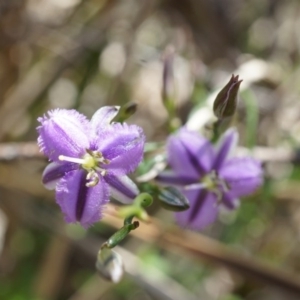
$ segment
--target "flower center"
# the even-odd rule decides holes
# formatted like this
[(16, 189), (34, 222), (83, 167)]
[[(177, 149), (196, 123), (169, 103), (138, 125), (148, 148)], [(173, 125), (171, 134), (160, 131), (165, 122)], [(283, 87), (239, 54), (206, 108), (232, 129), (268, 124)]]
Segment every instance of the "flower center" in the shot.
[(81, 165), (85, 170), (90, 171), (91, 169), (95, 169), (97, 167), (98, 163), (97, 159), (95, 157), (88, 153), (86, 153), (83, 157), (83, 163)]
[(223, 195), (223, 193), (229, 191), (230, 188), (227, 183), (224, 179), (220, 178), (215, 170), (213, 170), (213, 171), (207, 174), (200, 179), (201, 184), (208, 190), (216, 194), (218, 201), (218, 203), (220, 203), (222, 199)]
[(86, 170), (88, 172), (86, 177), (87, 181), (86, 186), (88, 187), (92, 187), (98, 184), (99, 180), (99, 174), (102, 176), (106, 175), (107, 171), (106, 169), (101, 168), (101, 164), (109, 164), (109, 160), (105, 159), (102, 154), (101, 152), (93, 151), (86, 149), (86, 152), (82, 158), (79, 158), (69, 157), (61, 155), (59, 156), (59, 160), (64, 161), (80, 164), (82, 168)]
[(210, 190), (214, 190), (216, 188), (217, 184), (216, 180), (210, 175), (212, 174), (209, 174), (205, 175), (205, 176), (201, 178), (200, 182), (204, 184), (206, 189)]

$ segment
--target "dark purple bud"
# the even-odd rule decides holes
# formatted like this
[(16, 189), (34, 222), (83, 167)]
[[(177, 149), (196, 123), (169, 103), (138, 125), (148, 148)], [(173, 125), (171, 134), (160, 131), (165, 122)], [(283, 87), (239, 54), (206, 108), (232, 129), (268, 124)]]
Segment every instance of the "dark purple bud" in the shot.
[(233, 74), (230, 80), (226, 85), (218, 94), (214, 102), (213, 109), (215, 116), (220, 120), (233, 116), (235, 112), (237, 104), (237, 96), (240, 84), (241, 84), (242, 80), (239, 80), (239, 76), (234, 76)]
[(161, 189), (158, 195), (158, 199), (159, 199), (161, 204), (165, 209), (178, 212), (187, 210), (190, 206), (188, 199), (176, 188), (170, 186), (163, 189)]

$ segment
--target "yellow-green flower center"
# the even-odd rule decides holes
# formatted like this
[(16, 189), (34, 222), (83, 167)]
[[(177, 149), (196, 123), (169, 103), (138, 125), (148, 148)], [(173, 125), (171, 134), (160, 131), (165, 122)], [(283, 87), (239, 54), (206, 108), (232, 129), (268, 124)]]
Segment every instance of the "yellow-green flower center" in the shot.
[(228, 191), (231, 189), (230, 188), (227, 182), (223, 179), (219, 177), (216, 171), (213, 171), (200, 178), (200, 183), (204, 185), (205, 189), (209, 190), (209, 191), (214, 193), (217, 197), (219, 203), (222, 199), (223, 195), (223, 193)]
[(87, 153), (82, 157), (83, 161), (81, 165), (85, 170), (89, 171), (96, 168), (98, 166), (99, 162), (96, 157), (90, 154), (91, 153)]
[(200, 179), (200, 182), (204, 184), (206, 189), (211, 190), (211, 191), (215, 189), (217, 186), (217, 184), (215, 178), (214, 178), (209, 174), (206, 175)]

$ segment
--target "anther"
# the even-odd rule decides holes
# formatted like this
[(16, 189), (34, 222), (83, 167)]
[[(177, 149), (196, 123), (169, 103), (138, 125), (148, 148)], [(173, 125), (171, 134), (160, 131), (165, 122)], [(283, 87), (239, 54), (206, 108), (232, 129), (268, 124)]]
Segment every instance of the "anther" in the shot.
[(107, 170), (103, 170), (100, 172), (101, 176), (105, 176), (107, 174)]
[(103, 163), (104, 164), (109, 164), (110, 162), (110, 160), (106, 159), (103, 157), (95, 159), (99, 162)]
[(99, 177), (97, 173), (93, 170), (87, 174), (86, 179), (91, 181), (86, 183), (86, 186), (89, 187), (93, 187), (99, 183)]

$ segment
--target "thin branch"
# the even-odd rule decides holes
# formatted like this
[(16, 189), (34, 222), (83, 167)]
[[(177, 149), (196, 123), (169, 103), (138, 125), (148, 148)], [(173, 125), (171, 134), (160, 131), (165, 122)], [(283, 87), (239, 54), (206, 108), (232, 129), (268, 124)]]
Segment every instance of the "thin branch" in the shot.
[[(216, 265), (222, 265), (245, 276), (275, 287), (280, 288), (288, 292), (300, 295), (300, 278), (293, 274), (283, 270), (278, 267), (273, 267), (264, 262), (252, 257), (247, 257), (212, 239), (203, 235), (178, 228), (166, 229), (166, 225), (152, 217), (148, 224), (142, 223), (138, 229), (131, 231), (131, 234), (146, 243), (150, 243), (155, 244), (169, 251), (182, 255), (189, 256), (198, 260), (205, 260)], [(32, 222), (46, 228), (51, 231), (55, 230), (58, 220), (53, 214), (41, 213), (37, 214), (27, 206), (26, 211), (22, 210), (17, 212), (23, 222)], [(124, 221), (117, 216), (117, 207), (109, 203), (102, 221), (107, 224), (115, 228), (121, 228)], [(6, 204), (12, 204), (13, 200)], [(60, 234), (65, 235), (61, 231)]]
[[(214, 264), (221, 264), (232, 270), (236, 271), (241, 274), (285, 290), (300, 295), (300, 279), (295, 275), (278, 268), (273, 267), (252, 257), (247, 257), (235, 251), (230, 250), (228, 247), (210, 238), (203, 235), (178, 228), (170, 230), (164, 230), (163, 224), (152, 217), (151, 223), (146, 225), (144, 224), (137, 229), (131, 232), (133, 235), (146, 242), (158, 244), (169, 251), (183, 254), (187, 254), (197, 259), (204, 259)], [(122, 221), (117, 217), (115, 208), (110, 204), (103, 221), (114, 227), (118, 228), (122, 226)]]
[[(249, 258), (229, 249), (220, 243), (202, 235), (186, 231), (178, 228), (175, 230), (164, 230), (164, 224), (153, 218), (151, 224), (141, 225), (139, 229), (132, 232), (133, 235), (146, 242), (159, 244), (160, 246), (173, 252), (181, 252), (198, 259), (203, 258), (215, 264), (221, 264), (246, 276), (254, 278), (283, 289), (294, 292), (300, 295), (300, 279), (293, 275), (280, 269), (272, 267), (253, 258)], [(116, 228), (122, 227), (122, 220), (117, 217), (115, 206), (109, 205), (103, 221)], [(35, 155), (40, 156), (35, 145), (30, 151), (15, 151), (19, 153), (16, 157), (22, 153), (28, 155), (22, 157), (32, 157)], [(8, 144), (0, 144), (0, 159), (7, 158), (7, 155), (3, 157), (3, 146), (8, 146)], [(15, 144), (14, 147), (19, 150), (23, 148), (25, 144)]]
[(5, 161), (9, 161), (18, 159), (22, 159), (27, 158), (25, 159), (34, 158), (41, 158), (45, 159), (45, 157), (39, 150), (38, 146), (36, 142), (20, 142), (18, 143), (1, 143), (0, 146), (0, 160)]
[[(256, 158), (264, 162), (294, 162), (299, 160), (298, 156), (299, 156), (297, 149), (295, 150), (287, 148), (280, 147), (276, 148), (266, 147), (257, 146), (250, 150), (246, 148), (242, 147), (238, 147), (237, 152), (238, 155), (241, 156), (251, 155)], [(40, 152), (36, 142), (19, 142), (17, 143), (0, 143), (0, 160), (13, 160), (21, 158), (44, 158), (43, 154)], [(160, 156), (158, 157), (157, 164), (160, 166), (153, 166), (158, 169), (154, 173), (157, 175), (156, 173), (163, 168), (160, 164), (164, 163)]]
[(43, 95), (49, 88), (60, 76), (65, 70), (77, 64), (85, 58), (86, 49), (93, 49), (98, 47), (103, 41), (105, 37), (105, 32), (111, 22), (116, 0), (112, 0), (104, 3), (99, 12), (95, 20), (86, 26), (78, 36), (73, 38), (74, 46), (69, 49), (65, 49), (61, 56), (39, 62), (27, 72), (26, 76), (11, 92), (0, 107), (0, 138), (6, 135), (13, 126), (18, 123), (20, 119), (32, 104)]

